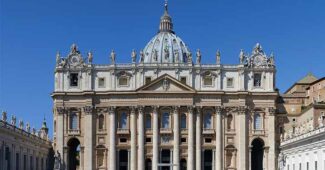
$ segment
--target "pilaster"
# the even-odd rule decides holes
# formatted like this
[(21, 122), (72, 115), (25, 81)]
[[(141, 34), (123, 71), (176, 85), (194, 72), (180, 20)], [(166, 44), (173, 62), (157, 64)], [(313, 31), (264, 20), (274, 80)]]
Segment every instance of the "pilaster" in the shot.
[(84, 153), (85, 160), (87, 160), (84, 164), (84, 168), (87, 169), (93, 169), (94, 167), (93, 163), (94, 161), (94, 152), (93, 141), (94, 137), (93, 130), (94, 130), (93, 125), (93, 107), (91, 106), (87, 106), (83, 108), (85, 119), (84, 117), (86, 123), (83, 124), (83, 128), (85, 136), (84, 137), (85, 155)]

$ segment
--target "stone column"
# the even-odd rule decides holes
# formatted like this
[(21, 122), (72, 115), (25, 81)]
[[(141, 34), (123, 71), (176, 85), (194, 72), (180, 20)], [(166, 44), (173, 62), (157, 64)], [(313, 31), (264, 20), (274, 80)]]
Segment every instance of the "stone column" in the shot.
[(179, 127), (179, 116), (178, 107), (175, 107), (174, 109), (173, 118), (174, 122), (173, 131), (174, 136), (173, 151), (173, 164), (176, 164), (176, 166), (174, 166), (173, 170), (179, 170), (180, 166), (179, 149), (179, 140), (180, 136)]
[(110, 107), (109, 109), (110, 123), (110, 129), (109, 133), (110, 137), (109, 148), (109, 165), (110, 169), (108, 170), (116, 170), (116, 148), (115, 144), (116, 140), (115, 141), (116, 133), (116, 122), (115, 113), (115, 109), (114, 107)]
[[(93, 132), (94, 129), (93, 124), (93, 107), (91, 106), (87, 106), (83, 108), (84, 112), (84, 119), (86, 123), (83, 124), (84, 136), (84, 142), (85, 150), (84, 159), (88, 161), (85, 161), (84, 164), (84, 169), (92, 169), (94, 168), (93, 161), (94, 156), (93, 151), (94, 153), (93, 141), (94, 137)], [(80, 127), (80, 122), (79, 124), (79, 129)]]
[(239, 107), (238, 108), (238, 119), (239, 125), (236, 129), (238, 133), (238, 159), (239, 163), (238, 166), (242, 169), (240, 170), (244, 170), (248, 169), (248, 166), (250, 165), (247, 164), (248, 160), (247, 161), (248, 147), (248, 128), (247, 123), (248, 125), (247, 111), (246, 107), (241, 106)]
[(140, 170), (144, 168), (145, 167), (145, 163), (144, 146), (144, 135), (145, 137), (144, 130), (144, 118), (143, 107), (139, 107), (138, 124), (138, 170)]
[(249, 154), (248, 152), (249, 156), (248, 160), (249, 158), (248, 162), (249, 160), (249, 166), (248, 164), (249, 168), (247, 169), (251, 170), (251, 164), (252, 166), (251, 160), (252, 156), (251, 152), (252, 154), (252, 147), (254, 146), (249, 145)]
[(215, 164), (216, 170), (222, 170), (223, 168), (223, 141), (222, 118), (222, 109), (219, 105), (219, 107), (216, 107), (216, 123), (215, 121), (216, 129), (216, 147)]
[[(56, 150), (53, 152), (57, 153), (57, 150), (60, 153), (63, 158), (66, 156), (63, 150), (64, 146), (64, 134), (66, 129), (64, 127), (65, 122), (64, 117), (65, 109), (62, 107), (57, 107), (56, 110), (57, 119), (56, 122), (57, 126), (56, 133), (56, 147), (54, 149)], [(63, 162), (67, 160), (62, 158), (61, 165), (67, 165), (67, 162)], [(27, 162), (29, 162), (28, 160)], [(29, 163), (28, 164), (29, 166)]]
[(197, 110), (196, 117), (196, 170), (201, 170), (201, 110), (198, 106), (196, 109)]
[(137, 155), (136, 149), (137, 151), (136, 140), (136, 120), (135, 107), (132, 107), (131, 109), (131, 113), (130, 117), (131, 121), (130, 123), (131, 137), (131, 170), (136, 170), (137, 168), (137, 159), (136, 155)]
[(193, 121), (194, 117), (193, 113), (193, 109), (190, 105), (190, 107), (188, 107), (188, 114), (189, 112), (188, 119), (188, 126), (189, 124), (188, 133), (188, 155), (187, 166), (188, 170), (194, 170), (194, 165), (193, 167), (194, 161), (194, 128)]
[(268, 159), (267, 157), (268, 166), (267, 164), (268, 170), (275, 170), (275, 168), (277, 164), (276, 144), (275, 141), (276, 137), (274, 136), (276, 135), (275, 128), (275, 109), (273, 108), (268, 108), (268, 121), (266, 125), (268, 126), (268, 140), (269, 145), (268, 152)]
[(152, 170), (158, 170), (158, 157), (159, 153), (158, 146), (159, 148), (158, 144), (159, 138), (158, 140), (159, 135), (157, 134), (159, 133), (158, 129), (159, 131), (158, 127), (159, 129), (158, 114), (157, 108), (155, 105), (153, 108), (153, 153), (152, 166)]

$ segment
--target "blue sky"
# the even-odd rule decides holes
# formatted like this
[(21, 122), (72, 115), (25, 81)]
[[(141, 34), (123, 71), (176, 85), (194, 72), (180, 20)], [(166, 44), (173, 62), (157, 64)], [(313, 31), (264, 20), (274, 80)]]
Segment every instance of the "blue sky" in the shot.
[[(64, 0), (49, 1), (39, 0), (20, 1), (16, 0), (1, 0), (0, 23), (0, 109), (16, 114), (18, 119), (22, 119), (39, 128), (45, 114), (45, 116), (52, 131), (52, 100), (50, 96), (53, 89), (55, 57), (57, 50), (64, 56), (68, 53), (71, 44), (75, 42), (84, 56), (90, 49), (94, 55), (94, 63), (104, 64), (109, 62), (108, 55), (113, 48), (117, 54), (117, 62), (126, 63), (131, 61), (130, 54), (132, 49), (141, 50), (157, 32), (160, 17), (163, 12), (163, 0), (104, 0), (93, 1), (75, 0), (70, 1)], [(325, 67), (325, 1), (281, 0), (240, 0), (207, 0), (203, 1), (185, 0), (169, 0), (169, 12), (173, 19), (175, 33), (185, 41), (191, 50), (201, 49), (203, 63), (215, 63), (215, 51), (220, 48), (222, 64), (233, 64), (238, 63), (238, 55), (241, 48), (250, 53), (255, 43), (260, 42), (267, 55), (274, 51), (277, 67), (277, 75), (276, 86), (283, 92), (293, 83), (311, 71), (318, 77), (324, 77)]]

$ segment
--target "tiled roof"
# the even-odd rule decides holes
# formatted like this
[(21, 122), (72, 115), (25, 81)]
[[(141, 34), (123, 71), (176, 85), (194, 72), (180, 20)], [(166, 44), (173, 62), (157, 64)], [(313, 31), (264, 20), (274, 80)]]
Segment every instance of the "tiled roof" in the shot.
[(317, 79), (312, 73), (308, 73), (308, 75), (299, 80), (297, 83), (302, 84), (309, 84), (317, 80)]

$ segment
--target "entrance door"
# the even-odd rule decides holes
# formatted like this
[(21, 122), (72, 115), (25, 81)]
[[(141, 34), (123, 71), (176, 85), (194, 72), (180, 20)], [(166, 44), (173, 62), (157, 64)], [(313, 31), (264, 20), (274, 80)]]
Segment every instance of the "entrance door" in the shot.
[(264, 143), (262, 139), (255, 139), (254, 141), (253, 139), (252, 145), (253, 147), (251, 153), (251, 170), (263, 170), (263, 163), (264, 147)]
[(149, 159), (146, 159), (145, 164), (145, 170), (152, 170), (152, 163), (151, 159), (147, 158)]
[[(170, 150), (167, 150), (165, 149), (161, 151), (161, 163), (166, 164), (170, 164), (171, 155)], [(170, 167), (168, 166), (163, 166), (159, 169), (162, 170), (170, 170)]]
[(120, 150), (119, 153), (119, 170), (128, 170), (128, 151), (126, 150)]
[(205, 150), (204, 153), (204, 158), (203, 167), (204, 165), (203, 169), (206, 170), (212, 170), (212, 159), (213, 155), (212, 150)]

